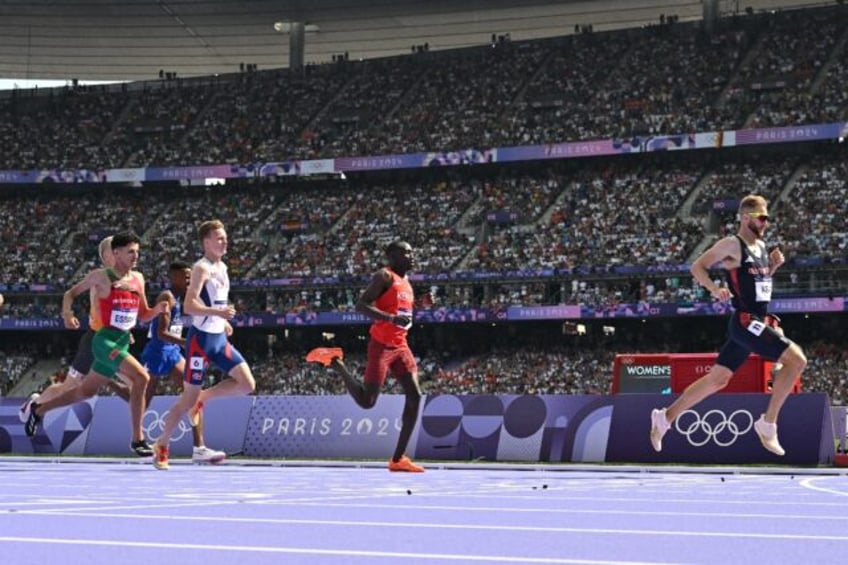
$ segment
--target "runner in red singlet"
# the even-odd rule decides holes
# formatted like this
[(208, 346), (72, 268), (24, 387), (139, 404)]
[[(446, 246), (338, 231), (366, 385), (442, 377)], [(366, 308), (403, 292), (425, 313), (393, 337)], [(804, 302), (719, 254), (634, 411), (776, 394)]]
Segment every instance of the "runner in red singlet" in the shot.
[(374, 319), (370, 331), (371, 338), (368, 345), (368, 357), (363, 383), (359, 382), (342, 362), (343, 354), (341, 348), (315, 348), (307, 356), (307, 361), (314, 361), (334, 369), (342, 375), (347, 389), (357, 404), (368, 410), (374, 406), (389, 372), (401, 383), (406, 397), (402, 418), (402, 425), (395, 451), (388, 465), (389, 471), (412, 472), (424, 472), (423, 468), (413, 463), (405, 454), (408, 443), (416, 423), (422, 393), (419, 385), (416, 362), (407, 342), (407, 332), (412, 325), (413, 291), (406, 274), (414, 265), (411, 245), (397, 240), (386, 247), (388, 265), (377, 272), (357, 302), (357, 311)]

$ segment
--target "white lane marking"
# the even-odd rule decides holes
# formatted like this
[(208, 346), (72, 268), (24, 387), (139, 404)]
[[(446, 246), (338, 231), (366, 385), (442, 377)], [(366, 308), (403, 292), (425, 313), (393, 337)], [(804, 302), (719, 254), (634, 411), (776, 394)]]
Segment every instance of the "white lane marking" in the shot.
[[(94, 546), (113, 546), (123, 548), (131, 547), (144, 548), (214, 551), (224, 551), (256, 553), (305, 554), (330, 556), (407, 559), (440, 560), (446, 561), (522, 563), (531, 564), (603, 565), (650, 565), (646, 562), (611, 560), (598, 560), (516, 556), (488, 556), (476, 554), (450, 554), (374, 551), (318, 549), (305, 548), (257, 546), (217, 545), (177, 543), (123, 541), (20, 537), (0, 537), (0, 542)], [(654, 565), (658, 562), (650, 562)]]
[[(128, 513), (73, 513), (66, 514), (75, 518), (122, 518), (132, 520), (140, 519), (200, 522), (269, 524), (284, 525), (337, 526), (348, 527), (418, 529), (443, 530), (531, 532), (570, 534), (590, 534), (691, 537), (696, 538), (739, 538), (762, 539), (783, 539), (821, 541), (848, 541), (848, 535), (833, 535), (745, 532), (724, 532), (608, 528), (584, 528), (557, 526), (490, 525), (480, 524), (453, 524), (418, 522), (334, 520), (275, 518), (202, 516), (189, 516)], [(16, 514), (62, 516), (63, 512), (55, 511), (24, 510)]]
[(838, 490), (828, 488), (817, 485), (813, 483), (822, 478), (807, 478), (800, 481), (801, 486), (810, 490), (834, 495), (839, 496), (848, 496), (848, 491)]
[(613, 509), (606, 510), (594, 509), (580, 509), (508, 507), (482, 506), (478, 507), (445, 505), (430, 505), (390, 504), (319, 502), (291, 502), (280, 500), (259, 500), (248, 503), (265, 506), (306, 506), (323, 508), (328, 507), (396, 510), (405, 512), (409, 510), (428, 510), (454, 512), (468, 512), (532, 514), (585, 515), (644, 516), (686, 516), (740, 519), (766, 519), (848, 521), (848, 514), (830, 515), (719, 512), (683, 511), (648, 511)]

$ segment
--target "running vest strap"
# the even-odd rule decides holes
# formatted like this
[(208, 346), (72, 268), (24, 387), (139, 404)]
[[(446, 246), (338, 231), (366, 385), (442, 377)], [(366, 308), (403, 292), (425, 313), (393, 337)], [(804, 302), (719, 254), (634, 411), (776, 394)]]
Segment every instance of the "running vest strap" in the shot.
[(759, 316), (766, 316), (772, 293), (772, 278), (770, 272), (769, 258), (764, 243), (758, 239), (755, 244), (759, 251), (758, 255), (752, 253), (745, 241), (737, 235), (736, 237), (741, 247), (740, 266), (728, 271), (728, 281), (733, 294), (732, 305), (736, 310), (755, 314)]

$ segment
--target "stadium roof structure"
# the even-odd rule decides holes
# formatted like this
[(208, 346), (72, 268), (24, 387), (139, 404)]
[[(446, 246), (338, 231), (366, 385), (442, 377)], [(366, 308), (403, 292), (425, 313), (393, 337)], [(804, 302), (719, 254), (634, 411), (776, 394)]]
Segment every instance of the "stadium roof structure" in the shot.
[[(305, 42), (305, 63), (325, 63), (346, 52), (352, 60), (410, 53), (414, 45), (426, 45), (431, 51), (487, 44), (495, 36), (508, 35), (512, 41), (571, 34), (582, 26), (591, 25), (594, 32), (658, 23), (660, 14), (676, 15), (681, 22), (702, 18), (702, 0), (465, 0), (461, 2), (442, 0), (5, 0), (0, 3), (0, 78), (106, 80), (155, 80), (161, 70), (182, 77), (238, 72), (242, 65), (255, 65), (259, 70), (289, 66), (289, 22), (308, 24)], [(819, 0), (718, 0), (721, 13), (738, 13), (748, 7), (757, 11), (832, 3)]]

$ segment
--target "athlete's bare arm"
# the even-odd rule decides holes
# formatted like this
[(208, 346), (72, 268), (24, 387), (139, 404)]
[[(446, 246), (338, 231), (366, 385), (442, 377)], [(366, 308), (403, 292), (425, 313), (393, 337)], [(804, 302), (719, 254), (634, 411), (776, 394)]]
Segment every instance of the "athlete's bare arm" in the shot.
[(375, 307), (376, 300), (391, 287), (392, 281), (392, 277), (388, 270), (384, 268), (376, 272), (369, 284), (360, 296), (356, 304), (356, 311), (372, 318), (376, 320), (387, 321), (395, 323), (396, 316), (383, 311)]
[(176, 301), (173, 295), (168, 289), (159, 294), (156, 300), (157, 304), (161, 302), (166, 302), (169, 310), (159, 313), (158, 317), (157, 336), (161, 341), (177, 345), (181, 347), (185, 347), (185, 340), (181, 337), (175, 336), (168, 331), (171, 323), (171, 311), (175, 305)]
[(66, 328), (73, 329), (78, 329), (80, 326), (80, 322), (74, 315), (72, 308), (74, 300), (81, 294), (89, 290), (93, 289), (92, 297), (100, 296), (100, 290), (105, 281), (108, 289), (108, 278), (105, 273), (105, 269), (95, 269), (87, 274), (82, 280), (74, 285), (64, 293), (62, 303), (62, 317)]
[(141, 292), (139, 308), (139, 320), (145, 322), (149, 321), (158, 315), (163, 312), (169, 312), (171, 306), (166, 302), (159, 302), (152, 308), (149, 307), (144, 289), (145, 289), (145, 280), (143, 275), (139, 272), (133, 271), (133, 276), (137, 279), (142, 290)]
[(719, 262), (723, 262), (725, 269), (731, 269), (737, 267), (741, 258), (741, 254), (738, 239), (732, 235), (721, 239), (696, 259), (690, 267), (690, 271), (699, 284), (708, 290), (712, 296), (719, 300), (729, 300), (732, 296), (730, 290), (724, 287), (719, 287), (714, 284), (709, 274), (709, 268)]

